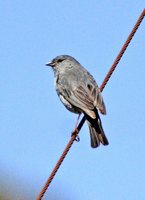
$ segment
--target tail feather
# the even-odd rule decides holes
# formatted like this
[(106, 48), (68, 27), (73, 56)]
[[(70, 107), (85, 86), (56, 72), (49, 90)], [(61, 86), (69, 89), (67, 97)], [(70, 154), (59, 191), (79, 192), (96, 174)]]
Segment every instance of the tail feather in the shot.
[(90, 123), (88, 123), (89, 127), (90, 135), (91, 143), (91, 147), (94, 148), (98, 147), (100, 145), (100, 141), (97, 133), (96, 132), (95, 128), (92, 127)]
[(90, 133), (91, 143), (91, 147), (95, 148), (99, 146), (101, 142), (104, 145), (108, 145), (109, 143), (107, 138), (104, 132), (102, 125), (101, 120), (97, 111), (96, 112), (96, 119), (92, 119), (92, 118), (85, 114), (86, 116), (86, 117), (88, 124)]

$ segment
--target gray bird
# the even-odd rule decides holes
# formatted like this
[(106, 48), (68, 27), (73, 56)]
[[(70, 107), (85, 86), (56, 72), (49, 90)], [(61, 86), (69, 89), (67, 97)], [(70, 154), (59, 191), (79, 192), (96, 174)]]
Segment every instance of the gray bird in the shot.
[(45, 65), (50, 66), (51, 66), (54, 72), (55, 80), (55, 85), (57, 93), (60, 99), (67, 109), (72, 112), (79, 114), (84, 113), (85, 116), (89, 126), (91, 141), (91, 146), (94, 148), (99, 146), (100, 142), (104, 145), (108, 145), (109, 143), (105, 135), (100, 118), (98, 112), (99, 110), (102, 114), (106, 114), (106, 110), (105, 105), (98, 86), (95, 80), (91, 74), (75, 59), (72, 57), (68, 55), (60, 55), (55, 58), (50, 62), (49, 62)]

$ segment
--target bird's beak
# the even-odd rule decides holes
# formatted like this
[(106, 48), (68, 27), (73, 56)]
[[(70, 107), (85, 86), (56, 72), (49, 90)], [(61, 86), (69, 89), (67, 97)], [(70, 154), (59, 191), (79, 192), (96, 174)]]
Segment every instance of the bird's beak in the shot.
[(52, 62), (49, 62), (44, 65), (49, 66), (53, 67), (55, 65), (56, 64)]

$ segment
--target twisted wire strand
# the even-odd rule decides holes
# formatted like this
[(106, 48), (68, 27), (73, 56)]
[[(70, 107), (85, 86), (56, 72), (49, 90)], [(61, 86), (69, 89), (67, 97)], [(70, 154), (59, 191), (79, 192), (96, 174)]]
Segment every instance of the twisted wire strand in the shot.
[[(79, 124), (77, 128), (73, 133), (71, 138), (65, 149), (59, 159), (51, 173), (43, 188), (42, 189), (37, 198), (37, 200), (41, 200), (43, 197), (45, 193), (53, 179), (60, 166), (67, 154), (72, 145), (76, 138), (83, 125), (85, 121), (85, 116), (83, 116), (83, 117)], [(119, 53), (111, 67), (106, 76), (100, 87), (100, 91), (102, 92), (105, 87), (111, 76), (118, 64), (123, 55), (132, 39), (137, 30), (141, 23), (145, 15), (145, 9), (144, 9), (141, 14), (133, 28), (126, 41), (122, 47)]]

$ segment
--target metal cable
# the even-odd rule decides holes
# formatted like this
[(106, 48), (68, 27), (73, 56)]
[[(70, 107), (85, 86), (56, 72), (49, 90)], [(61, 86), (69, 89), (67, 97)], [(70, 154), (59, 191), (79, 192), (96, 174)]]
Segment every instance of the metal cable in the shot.
[[(56, 173), (64, 159), (72, 145), (76, 138), (83, 125), (85, 121), (85, 115), (80, 122), (76, 130), (77, 131), (74, 131), (70, 140), (62, 154), (53, 170), (50, 175), (44, 186), (39, 194), (37, 198), (37, 200), (41, 200), (50, 184)], [(101, 93), (102, 92), (107, 83), (111, 76), (118, 64), (124, 53), (132, 39), (134, 35), (142, 21), (145, 15), (145, 9), (144, 9), (141, 14), (135, 25), (132, 30), (123, 46), (115, 60), (106, 76), (100, 88)]]

